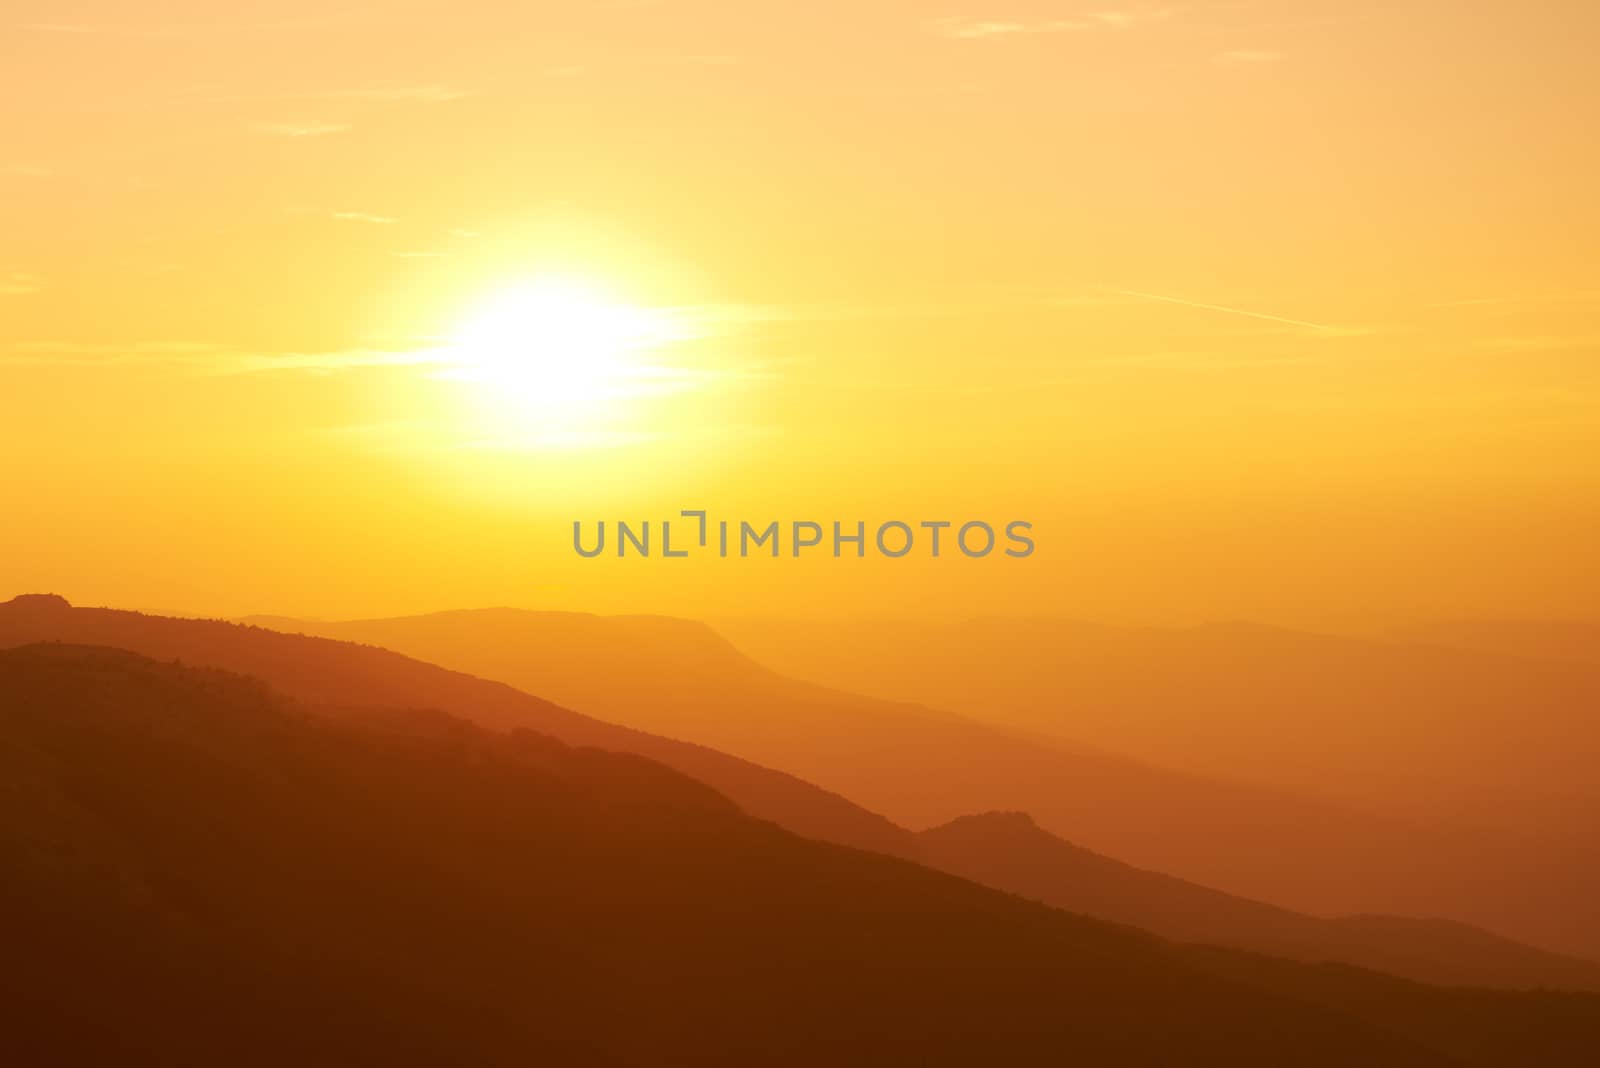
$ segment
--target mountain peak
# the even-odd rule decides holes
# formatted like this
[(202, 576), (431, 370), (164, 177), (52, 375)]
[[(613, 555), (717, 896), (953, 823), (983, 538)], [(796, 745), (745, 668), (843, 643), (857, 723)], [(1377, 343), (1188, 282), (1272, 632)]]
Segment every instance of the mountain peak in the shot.
[(1039, 829), (1032, 816), (1025, 811), (1006, 811), (996, 810), (959, 817), (938, 829), (962, 829), (992, 833), (997, 832), (1008, 832), (1035, 831)]
[(53, 594), (21, 594), (6, 602), (0, 603), (0, 609), (9, 609), (16, 611), (34, 613), (43, 613), (69, 610), (73, 607), (65, 597)]

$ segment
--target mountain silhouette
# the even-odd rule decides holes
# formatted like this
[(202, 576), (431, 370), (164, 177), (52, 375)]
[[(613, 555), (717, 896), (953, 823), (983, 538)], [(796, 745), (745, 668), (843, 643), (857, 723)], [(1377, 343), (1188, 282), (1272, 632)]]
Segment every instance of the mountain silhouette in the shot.
[(1386, 637), (1415, 644), (1433, 645), (1496, 655), (1567, 662), (1600, 668), (1600, 623), (1571, 621), (1504, 620), (1483, 620), (1424, 624), (1393, 628), (1386, 633)]
[(231, 674), (153, 661), (122, 651), (48, 644), (0, 651), (0, 778), (9, 794), (0, 825), (0, 935), (6, 945), (0, 1059), (13, 1064), (752, 1064), (1057, 1064), (1070, 1059), (1098, 1065), (1583, 1065), (1600, 1053), (1600, 997), (1433, 988), (1354, 969), (1300, 965), (1228, 951), (1193, 949), (1021, 900), (907, 862), (808, 840), (748, 817), (709, 788), (641, 757), (573, 747), (534, 732), (490, 733), (437, 711), (318, 709)]
[(510, 687), (418, 661), (388, 650), (279, 632), (217, 620), (179, 619), (104, 608), (82, 608), (50, 595), (27, 595), (0, 604), (0, 648), (51, 641), (124, 648), (158, 660), (179, 660), (261, 678), (288, 695), (324, 706), (425, 707), (454, 712), (473, 722), (498, 729), (532, 728), (567, 742), (645, 755), (715, 787), (755, 816), (774, 821), (809, 837), (888, 852), (906, 849), (907, 834), (886, 819), (797, 778), (697, 745), (663, 738), (590, 718)]
[[(528, 727), (577, 744), (643, 754), (713, 786), (751, 813), (804, 835), (911, 859), (1051, 904), (1146, 927), (1176, 938), (1198, 938), (1305, 959), (1344, 961), (1431, 981), (1506, 986), (1586, 987), (1592, 975), (1584, 966), (1466, 928), (1398, 919), (1388, 936), (1352, 934), (1339, 940), (1314, 919), (1245, 901), (1247, 922), (1230, 920), (1241, 899), (1196, 887), (1166, 910), (1128, 911), (1126, 872), (1161, 885), (1190, 885), (1101, 858), (1099, 867), (1077, 868), (1080, 885), (1038, 884), (1032, 872), (1060, 870), (1059, 840), (1044, 834), (995, 837), (1016, 853), (1003, 863), (949, 849), (949, 837), (917, 835), (838, 796), (795, 778), (708, 749), (598, 722), (512, 689), (413, 660), (389, 650), (214, 621), (170, 619), (101, 609), (74, 609), (64, 601), (35, 598), (0, 604), (0, 646), (38, 640), (112, 642), (157, 657), (254, 673), (283, 690), (321, 704), (351, 708), (425, 704), (498, 729)], [(729, 680), (767, 684), (787, 682), (738, 654), (702, 625), (650, 618), (626, 619), (488, 611), (389, 621), (378, 638), (415, 647), (406, 634), (421, 622), (425, 637), (437, 631), (451, 639), (435, 651), (516, 677), (541, 678), (567, 696), (577, 693), (623, 716), (636, 717), (635, 709), (658, 710), (694, 695), (731, 716), (784, 712), (784, 702)], [(1198, 795), (1184, 780), (1106, 757), (1114, 772), (1087, 780), (1104, 792), (1138, 786), (1153, 827), (1189, 828)], [(1331, 809), (1286, 806), (1245, 791), (1212, 818), (1248, 814), (1252, 803), (1315, 821)], [(478, 624), (484, 619), (513, 625), (512, 639)], [(526, 641), (529, 623), (544, 629), (537, 643)], [(1063, 765), (1082, 783), (1088, 765)], [(588, 638), (579, 643), (566, 633), (569, 625)], [(1413, 854), (1419, 840), (1404, 834), (1403, 842)], [(742, 709), (728, 703), (730, 694), (750, 703)], [(621, 692), (609, 697), (607, 680), (616, 680)], [(831, 695), (850, 712), (849, 695)], [(1300, 936), (1281, 937), (1286, 921)], [(1212, 910), (1223, 913), (1213, 921), (1199, 922)], [(687, 638), (663, 643), (662, 635)]]
[(927, 865), (1071, 911), (1133, 925), (1179, 941), (1237, 947), (1297, 960), (1346, 962), (1423, 981), (1458, 985), (1541, 987), (1600, 990), (1600, 963), (1536, 950), (1457, 922), (1386, 916), (1314, 917), (1220, 892), (1187, 881), (1133, 867), (1082, 848), (1042, 830), (1027, 814), (994, 812), (966, 817), (919, 833), (920, 859)]
[[(1309, 913), (1438, 916), (1481, 927), (1549, 950), (1600, 957), (1599, 866), (1586, 838), (1558, 832), (1553, 821), (1533, 829), (1454, 821), (1404, 808), (1395, 813), (1280, 786), (1260, 786), (1160, 766), (1034, 730), (986, 722), (944, 709), (967, 707), (950, 700), (939, 707), (871, 697), (791, 678), (754, 661), (705, 624), (662, 617), (616, 617), (492, 609), (337, 623), (255, 619), (264, 625), (374, 644), (514, 685), (589, 714), (660, 735), (688, 739), (800, 777), (910, 827), (929, 827), (986, 809), (1028, 811), (1045, 829), (1101, 853), (1246, 897)], [(955, 666), (901, 664), (907, 674), (966, 679), (953, 694), (976, 702), (983, 689), (982, 667), (935, 643)], [(1034, 683), (1027, 668), (997, 652), (991, 686), (1011, 699)], [(1202, 690), (1193, 698), (1157, 679), (1168, 719), (1213, 715)], [(840, 624), (837, 641), (855, 650), (828, 654), (853, 659), (889, 643), (865, 625)], [(1317, 723), (1256, 724), (1267, 744), (1276, 732), (1317, 736)], [(1196, 671), (1227, 677), (1231, 661), (1191, 652)], [(1251, 661), (1240, 661), (1229, 688), (1251, 692)], [(1285, 670), (1261, 667), (1259, 687), (1269, 695)], [(1425, 777), (1432, 763), (1395, 756), (1410, 776)], [(1205, 647), (1235, 645), (1224, 629), (1201, 639)], [(808, 639), (818, 648), (835, 648), (824, 625)], [(1085, 653), (1082, 670), (1092, 676), (1107, 669)], [(1584, 819), (1577, 809), (1563, 816), (1570, 823)]]
[(1478, 819), (1490, 802), (1508, 826), (1543, 831), (1578, 804), (1600, 813), (1600, 793), (1591, 770), (1600, 758), (1600, 726), (1589, 712), (1600, 705), (1600, 672), (1590, 667), (1510, 656), (1482, 645), (1473, 650), (1326, 635), (1243, 622), (1176, 628), (1098, 626), (1059, 620), (1001, 618), (952, 623), (729, 621), (719, 625), (736, 646), (759, 661), (797, 677), (895, 700), (916, 701), (1028, 730), (1057, 734), (1179, 769), (1434, 817), (1461, 810)]

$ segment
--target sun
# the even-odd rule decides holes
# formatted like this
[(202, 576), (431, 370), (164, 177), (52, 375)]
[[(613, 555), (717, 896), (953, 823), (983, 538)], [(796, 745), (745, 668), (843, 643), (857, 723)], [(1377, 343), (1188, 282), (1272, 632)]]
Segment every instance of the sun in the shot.
[(588, 427), (618, 414), (623, 401), (635, 393), (647, 369), (647, 352), (682, 338), (682, 331), (669, 313), (619, 300), (597, 284), (572, 278), (544, 277), (513, 284), (486, 297), (465, 315), (447, 341), (448, 378), (474, 384), (480, 403), (531, 431)]

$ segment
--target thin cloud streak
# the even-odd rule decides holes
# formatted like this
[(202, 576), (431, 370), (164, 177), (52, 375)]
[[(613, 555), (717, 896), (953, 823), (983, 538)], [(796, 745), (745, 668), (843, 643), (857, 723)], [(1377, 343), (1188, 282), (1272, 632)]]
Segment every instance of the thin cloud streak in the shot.
[(972, 40), (1028, 34), (1048, 34), (1077, 31), (1090, 28), (1093, 24), (1085, 21), (1057, 20), (1034, 22), (1024, 22), (962, 18), (946, 18), (935, 23), (935, 32), (944, 37), (959, 40)]
[(213, 343), (175, 340), (128, 344), (79, 343), (59, 341), (23, 342), (0, 348), (0, 365), (18, 367), (59, 365), (68, 366), (126, 366), (179, 367), (203, 374), (235, 374), (268, 371), (297, 370), (325, 372), (370, 367), (441, 365), (449, 363), (449, 356), (436, 348), (407, 351), (361, 349), (327, 352), (294, 352), (272, 353), (251, 352)]
[(14, 270), (0, 271), (0, 296), (24, 296), (39, 292), (42, 288), (42, 279), (30, 272)]
[(933, 24), (935, 34), (957, 40), (978, 40), (1025, 35), (1056, 34), (1103, 28), (1124, 30), (1167, 19), (1172, 13), (1171, 8), (1145, 11), (1110, 11), (1090, 13), (1071, 18), (1038, 20), (1018, 20), (1005, 18), (953, 17), (939, 19)]
[(1086, 17), (1096, 22), (1119, 29), (1125, 29), (1145, 24), (1163, 21), (1171, 17), (1174, 9), (1168, 8), (1134, 11), (1116, 11), (1092, 13)]
[(1251, 318), (1299, 327), (1326, 334), (1342, 333), (1342, 328), (1242, 309), (1199, 302), (1138, 291), (1114, 290), (1116, 294), (1152, 301)]
[[(204, 342), (168, 341), (124, 345), (51, 341), (17, 343), (0, 348), (0, 366), (19, 367), (72, 366), (177, 368), (203, 376), (219, 376), (284, 372), (326, 374), (363, 369), (408, 368), (425, 369), (435, 378), (472, 380), (482, 375), (472, 354), (449, 344), (428, 344), (409, 349), (363, 348), (328, 351), (258, 352)], [(740, 369), (713, 369), (640, 362), (618, 368), (612, 378), (619, 388), (634, 392), (656, 394), (697, 389), (716, 381), (744, 377)]]
[(257, 127), (261, 132), (275, 136), (291, 138), (304, 138), (326, 136), (351, 130), (350, 124), (322, 122), (313, 122), (299, 123), (285, 122), (264, 124)]
[(1600, 293), (1561, 293), (1514, 296), (1471, 298), (1429, 303), (1426, 308), (1452, 308), (1557, 303), (1589, 303), (1600, 300)]
[(1285, 59), (1284, 53), (1268, 50), (1233, 50), (1216, 55), (1213, 61), (1221, 65), (1264, 65), (1278, 63)]
[(474, 95), (471, 91), (441, 84), (424, 85), (379, 86), (277, 93), (220, 95), (209, 97), (209, 101), (221, 103), (277, 101), (352, 101), (440, 103), (460, 100)]
[(321, 29), (335, 24), (335, 20), (323, 17), (269, 22), (231, 23), (183, 23), (140, 25), (109, 23), (48, 22), (27, 24), (24, 28), (43, 34), (85, 37), (95, 36), (137, 39), (160, 39), (283, 31), (299, 31)]
[(1558, 335), (1542, 335), (1488, 338), (1477, 342), (1478, 347), (1498, 351), (1536, 353), (1600, 348), (1600, 334), (1574, 336)]

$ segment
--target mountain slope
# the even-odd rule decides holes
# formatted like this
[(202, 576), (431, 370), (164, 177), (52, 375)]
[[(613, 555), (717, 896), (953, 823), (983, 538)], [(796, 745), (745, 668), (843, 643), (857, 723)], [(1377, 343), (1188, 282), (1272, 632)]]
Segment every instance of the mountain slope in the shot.
[[(691, 739), (801, 777), (911, 827), (938, 825), (979, 810), (1026, 810), (1048, 830), (1131, 863), (1304, 912), (1443, 916), (1555, 950), (1600, 956), (1600, 920), (1589, 903), (1600, 894), (1600, 867), (1583, 844), (1529, 832), (1447, 825), (1310, 798), (1289, 789), (1256, 787), (1164, 769), (1076, 743), (1015, 731), (925, 706), (867, 697), (789, 678), (755, 663), (702, 623), (657, 617), (612, 617), (493, 609), (341, 623), (272, 621), (275, 626), (375, 644), (531, 690), (586, 712), (653, 733)], [(1001, 658), (993, 671), (996, 689), (1004, 689), (1014, 664)], [(874, 648), (869, 635), (847, 627), (841, 633), (863, 650)]]
[(0, 774), (17, 801), (0, 821), (0, 927), (8, 952), (0, 984), (11, 1012), (0, 1046), (8, 1063), (237, 1064), (855, 1064), (916, 1063), (1270, 1065), (1583, 1064), (1600, 1052), (1600, 998), (1437, 990), (1375, 976), (1195, 950), (1027, 903), (896, 860), (804, 840), (747, 817), (700, 785), (634, 757), (568, 748), (536, 734), (493, 735), (439, 715), (398, 711), (333, 722), (243, 679), (152, 662), (119, 651), (50, 646), (0, 652)]
[(1394, 628), (1385, 637), (1416, 644), (1433, 645), (1503, 656), (1515, 656), (1529, 659), (1561, 661), (1600, 667), (1600, 622), (1484, 620), (1437, 623)]
[(1175, 940), (1241, 948), (1295, 960), (1344, 962), (1429, 982), (1460, 985), (1600, 990), (1600, 964), (1530, 948), (1458, 923), (1402, 917), (1364, 916), (1323, 919), (1226, 894), (1187, 881), (1133, 867), (1081, 848), (1046, 832), (1022, 813), (990, 813), (963, 818), (919, 833), (920, 859), (930, 866), (1067, 910), (1136, 926)]
[(1590, 713), (1600, 705), (1600, 672), (1588, 666), (1514, 657), (1480, 648), (1472, 650), (1325, 635), (1243, 623), (1174, 628), (1097, 626), (1052, 619), (983, 619), (956, 623), (828, 623), (741, 620), (717, 624), (735, 645), (759, 661), (791, 675), (888, 699), (922, 702), (1030, 730), (1055, 733), (1186, 771), (1307, 791), (1360, 804), (1435, 813), (1458, 807), (1478, 818), (1492, 804), (1506, 825), (1540, 830), (1579, 804), (1600, 812), (1592, 768), (1600, 758), (1600, 727)]
[[(1291, 956), (1386, 967), (1417, 979), (1507, 985), (1583, 986), (1585, 974), (1562, 959), (1465, 929), (1434, 940), (1413, 954), (1395, 954), (1386, 944), (1418, 941), (1407, 920), (1389, 937), (1272, 941), (1280, 910), (1258, 905), (1261, 926), (1189, 928), (1173, 920), (1236, 900), (1208, 890), (1173, 903), (1170, 913), (1127, 914), (1118, 903), (1119, 883), (1096, 895), (1095, 885), (1125, 867), (1107, 859), (1095, 878), (1061, 892), (1040, 893), (1026, 873), (1059, 862), (1050, 835), (997, 837), (1017, 853), (979, 877), (962, 859), (929, 851), (929, 842), (835, 795), (788, 776), (706, 749), (603, 724), (501, 686), (449, 672), (379, 649), (209, 621), (178, 620), (70, 606), (47, 597), (0, 605), (0, 646), (33, 637), (118, 643), (158, 657), (254, 672), (285, 690), (321, 703), (349, 706), (428, 704), (498, 728), (525, 726), (580, 744), (645, 754), (721, 790), (748, 811), (810, 837), (850, 844), (952, 870), (994, 886), (1076, 910), (1149, 927), (1177, 938), (1210, 937), (1227, 944), (1272, 949)], [(519, 649), (533, 650), (519, 677), (542, 677), (562, 691), (602, 698), (607, 679), (624, 688), (609, 709), (626, 718), (683, 703), (686, 694), (748, 694), (742, 713), (786, 708), (727, 680), (742, 677), (762, 683), (777, 677), (740, 657), (706, 629), (669, 620), (606, 620), (590, 616), (533, 617), (540, 626), (556, 623), (538, 642), (505, 644), (472, 624), (480, 613), (445, 616), (464, 625), (444, 629), (456, 643), (439, 651), (458, 660), (475, 649), (498, 672), (518, 671)], [(1206, 819), (1241, 820), (1256, 810), (1314, 820), (1324, 811), (1263, 802), (1253, 811), (1248, 791), (1233, 805), (1196, 817), (1193, 809), (1203, 795), (1182, 792), (1183, 780), (1112, 761), (1098, 778), (1088, 778), (1092, 763), (1065, 764), (1076, 787), (1102, 791), (1102, 798), (1143, 789), (1152, 825), (1212, 830)], [(561, 634), (569, 624), (589, 636), (587, 650)], [(529, 614), (490, 612), (484, 615), (519, 621)], [(592, 675), (603, 681), (579, 692), (573, 688)], [(1415, 852), (1419, 840), (1400, 834), (1408, 850)], [(403, 632), (380, 635), (403, 644)], [(730, 715), (738, 707), (710, 702)], [(983, 759), (983, 749), (973, 748), (970, 759)], [(1415, 921), (1431, 932), (1438, 925)]]
[(177, 660), (259, 677), (290, 696), (324, 705), (427, 707), (454, 712), (474, 722), (499, 729), (532, 728), (570, 743), (645, 755), (715, 787), (753, 814), (810, 837), (886, 852), (902, 852), (909, 848), (908, 834), (885, 819), (801, 780), (701, 746), (666, 739), (591, 718), (506, 686), (420, 662), (388, 650), (276, 632), (214, 620), (177, 619), (109, 609), (77, 608), (52, 595), (28, 595), (0, 604), (0, 648), (47, 641), (113, 646), (161, 660)]

